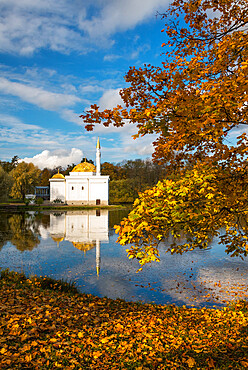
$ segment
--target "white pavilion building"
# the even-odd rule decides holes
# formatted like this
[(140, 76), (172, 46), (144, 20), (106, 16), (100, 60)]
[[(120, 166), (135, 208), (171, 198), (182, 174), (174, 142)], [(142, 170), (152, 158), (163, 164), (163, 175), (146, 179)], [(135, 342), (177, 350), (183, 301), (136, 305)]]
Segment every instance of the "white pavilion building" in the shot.
[(50, 180), (50, 201), (59, 200), (70, 205), (108, 205), (109, 191), (109, 176), (105, 176), (101, 175), (101, 163), (100, 142), (98, 138), (96, 149), (96, 166), (87, 162), (81, 163), (74, 167), (67, 177), (58, 172)]

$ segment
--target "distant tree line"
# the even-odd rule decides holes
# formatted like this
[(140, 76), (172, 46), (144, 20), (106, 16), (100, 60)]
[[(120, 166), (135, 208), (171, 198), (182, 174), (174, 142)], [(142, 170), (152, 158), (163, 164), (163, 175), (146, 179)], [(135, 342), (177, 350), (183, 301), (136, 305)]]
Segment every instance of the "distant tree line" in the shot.
[(161, 179), (165, 176), (165, 172), (164, 167), (152, 162), (152, 160), (150, 159), (143, 160), (139, 159), (134, 160), (130, 160), (124, 161), (116, 165), (106, 162), (102, 164), (101, 171), (103, 175), (110, 175), (109, 194), (110, 203), (129, 203), (134, 201), (137, 197), (139, 192), (143, 191), (148, 188), (157, 183)]
[[(165, 171), (163, 166), (153, 163), (151, 159), (142, 160), (138, 159), (135, 160), (129, 160), (116, 164), (105, 162), (101, 165), (101, 174), (110, 176), (109, 193), (110, 203), (132, 203), (139, 193), (154, 185), (165, 176)], [(2, 201), (10, 196), (16, 199), (25, 199), (26, 194), (34, 192), (34, 187), (38, 185), (41, 186), (49, 186), (49, 179), (59, 171), (62, 175), (68, 175), (76, 165), (74, 164), (69, 165), (65, 168), (58, 166), (52, 169), (45, 168), (42, 170), (30, 163), (20, 162), (18, 157), (14, 156), (10, 162), (0, 161), (0, 200)], [(90, 159), (82, 158), (81, 162), (86, 161), (90, 163), (95, 163)]]

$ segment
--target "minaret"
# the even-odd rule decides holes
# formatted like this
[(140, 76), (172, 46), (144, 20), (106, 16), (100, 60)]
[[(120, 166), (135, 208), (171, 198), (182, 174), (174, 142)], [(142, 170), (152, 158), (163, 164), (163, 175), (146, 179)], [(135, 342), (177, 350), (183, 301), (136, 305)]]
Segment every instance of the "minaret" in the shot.
[(96, 149), (96, 175), (100, 175), (101, 173), (100, 167), (101, 165), (101, 160), (100, 145), (99, 137), (98, 137)]

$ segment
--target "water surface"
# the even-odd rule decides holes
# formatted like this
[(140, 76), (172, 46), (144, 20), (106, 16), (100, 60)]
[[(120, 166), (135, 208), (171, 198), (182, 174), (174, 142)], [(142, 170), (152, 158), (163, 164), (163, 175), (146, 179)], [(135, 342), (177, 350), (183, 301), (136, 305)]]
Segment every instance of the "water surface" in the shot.
[(75, 282), (80, 291), (93, 294), (101, 297), (120, 298), (131, 301), (154, 302), (160, 304), (171, 304), (201, 307), (223, 306), (232, 300), (241, 299), (248, 299), (248, 262), (247, 258), (243, 261), (239, 258), (232, 258), (226, 255), (223, 246), (219, 246), (215, 238), (208, 250), (197, 250), (180, 255), (170, 255), (164, 253), (166, 246), (160, 245), (161, 262), (145, 266), (142, 272), (135, 273), (140, 266), (137, 260), (128, 260), (125, 248), (116, 243), (117, 236), (114, 231), (113, 225), (118, 223), (127, 214), (126, 210), (109, 211), (105, 210), (92, 210), (86, 211), (6, 213), (0, 213), (0, 267), (23, 272), (28, 275), (43, 275)]

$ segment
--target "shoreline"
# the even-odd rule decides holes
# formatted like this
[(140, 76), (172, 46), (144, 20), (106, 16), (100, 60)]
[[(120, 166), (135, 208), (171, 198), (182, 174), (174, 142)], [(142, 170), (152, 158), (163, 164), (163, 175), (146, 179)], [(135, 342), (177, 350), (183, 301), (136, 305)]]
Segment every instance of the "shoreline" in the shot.
[(39, 205), (33, 204), (35, 205), (25, 205), (25, 203), (2, 203), (4, 204), (0, 204), (0, 211), (22, 211), (39, 210), (43, 211), (44, 210), (55, 210), (53, 209), (60, 210), (83, 210), (106, 209), (110, 210), (119, 209), (131, 208), (131, 204), (126, 204), (108, 205), (102, 206), (104, 205), (93, 205), (95, 206), (89, 205), (80, 206), (72, 205), (54, 204), (52, 203)]

